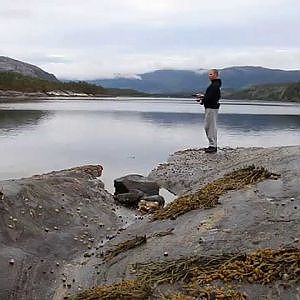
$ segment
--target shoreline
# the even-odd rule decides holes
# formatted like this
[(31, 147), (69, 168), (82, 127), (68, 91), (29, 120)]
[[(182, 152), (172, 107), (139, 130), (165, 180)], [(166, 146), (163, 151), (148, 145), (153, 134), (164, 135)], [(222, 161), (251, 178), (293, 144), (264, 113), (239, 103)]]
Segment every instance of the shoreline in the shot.
[[(95, 99), (112, 98), (117, 100), (123, 98), (130, 98), (153, 99), (185, 99), (194, 100), (194, 97), (171, 96), (167, 95), (161, 95), (157, 96), (149, 94), (149, 96), (132, 96), (101, 94), (94, 95), (92, 94), (77, 93), (68, 91), (39, 92), (28, 92), (10, 91), (0, 90), (0, 104), (4, 100), (16, 101), (25, 100), (31, 100), (29, 101), (39, 100), (56, 99), (58, 100), (63, 99), (63, 100), (72, 98), (80, 100), (83, 99)], [(300, 106), (300, 101), (293, 101), (270, 99), (269, 100), (263, 99), (232, 99), (222, 98), (220, 103), (227, 104), (258, 104), (262, 105), (264, 103), (267, 105), (274, 103), (280, 105), (295, 105), (299, 104)]]
[[(114, 202), (111, 194), (106, 191), (101, 179), (102, 166), (83, 166), (20, 179), (0, 181), (1, 199), (0, 211), (2, 222), (0, 263), (9, 267), (1, 269), (0, 296), (4, 299), (13, 296), (19, 300), (46, 299), (60, 300), (69, 295), (77, 294), (96, 285), (111, 284), (132, 278), (129, 271), (131, 265), (139, 262), (162, 261), (195, 255), (215, 255), (221, 252), (247, 252), (263, 248), (277, 249), (281, 247), (293, 246), (299, 249), (300, 215), (300, 145), (266, 148), (223, 148), (215, 154), (205, 154), (203, 149), (195, 149), (181, 150), (171, 154), (166, 162), (160, 164), (149, 173), (149, 178), (178, 196), (191, 195), (234, 170), (253, 164), (280, 175), (278, 179), (268, 179), (237, 190), (228, 191), (220, 197), (218, 206), (207, 209), (194, 209), (173, 219), (151, 221), (149, 215), (142, 216), (137, 211), (131, 210), (133, 222), (125, 218), (124, 208)], [(147, 243), (133, 249), (127, 250), (106, 261), (103, 257), (118, 245), (138, 236), (146, 236)], [(240, 289), (245, 292), (254, 299), (266, 293), (281, 281), (266, 286), (241, 284)], [(295, 294), (296, 288), (292, 285), (286, 289), (279, 288), (281, 294), (271, 299), (287, 299), (280, 296)], [(174, 286), (168, 285), (171, 291)]]

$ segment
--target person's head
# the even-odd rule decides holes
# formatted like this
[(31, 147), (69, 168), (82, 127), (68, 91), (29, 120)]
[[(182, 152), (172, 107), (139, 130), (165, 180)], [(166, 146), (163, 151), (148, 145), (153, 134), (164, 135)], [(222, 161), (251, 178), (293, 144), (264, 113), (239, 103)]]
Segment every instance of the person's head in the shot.
[(218, 78), (219, 74), (217, 69), (211, 69), (210, 71), (209, 69), (208, 76), (210, 80), (213, 80)]

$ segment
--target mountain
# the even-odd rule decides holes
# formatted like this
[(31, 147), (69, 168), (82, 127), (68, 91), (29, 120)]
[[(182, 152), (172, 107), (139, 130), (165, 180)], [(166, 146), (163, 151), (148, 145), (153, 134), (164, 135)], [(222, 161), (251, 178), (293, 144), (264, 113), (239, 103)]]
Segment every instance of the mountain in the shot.
[[(133, 78), (98, 79), (90, 81), (91, 83), (108, 88), (128, 88), (148, 93), (159, 94), (189, 94), (196, 91), (203, 91), (209, 83), (206, 70), (201, 69), (197, 71), (175, 70), (157, 70), (157, 71), (139, 74)], [(223, 83), (223, 90), (236, 90), (244, 88), (248, 88), (253, 85), (275, 83), (287, 83), (300, 81), (300, 70), (290, 71), (275, 69), (270, 69), (261, 67), (247, 66), (239, 66), (220, 69), (220, 73)]]
[(296, 83), (278, 84), (259, 85), (255, 86), (234, 92), (227, 95), (226, 98), (233, 99), (237, 99), (260, 100), (270, 100), (291, 101), (300, 102), (300, 82)]
[(82, 81), (70, 81), (64, 82), (60, 81), (52, 74), (48, 73), (36, 66), (13, 59), (8, 57), (0, 56), (0, 96), (15, 96), (33, 93), (37, 93), (37, 96), (86, 96), (90, 95), (97, 96), (147, 96), (146, 94), (130, 89), (124, 89), (104, 88), (101, 86)]
[(147, 96), (146, 94), (132, 90), (126, 89), (107, 89), (96, 85), (81, 81), (76, 82), (68, 81), (70, 82), (53, 81), (22, 75), (22, 74), (10, 71), (5, 72), (0, 72), (0, 96), (14, 95), (14, 92), (29, 93), (41, 93), (45, 95), (62, 96), (87, 96), (91, 95), (96, 96)]
[(33, 65), (4, 56), (0, 56), (0, 72), (12, 72), (19, 73), (22, 75), (46, 80), (55, 82), (58, 81), (56, 77), (52, 74), (46, 72), (34, 65)]

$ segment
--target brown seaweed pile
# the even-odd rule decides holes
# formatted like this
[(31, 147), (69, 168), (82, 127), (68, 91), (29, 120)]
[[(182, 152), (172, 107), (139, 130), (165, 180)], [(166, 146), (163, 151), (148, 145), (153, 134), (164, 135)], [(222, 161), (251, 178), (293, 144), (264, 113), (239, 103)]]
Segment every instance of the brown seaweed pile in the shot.
[(180, 215), (192, 210), (202, 208), (210, 208), (216, 206), (221, 195), (225, 194), (229, 190), (239, 190), (250, 184), (253, 184), (270, 178), (273, 179), (277, 179), (279, 175), (270, 172), (262, 167), (256, 167), (253, 165), (232, 172), (227, 174), (222, 178), (216, 180), (206, 185), (198, 191), (196, 193), (183, 196), (176, 199), (170, 204), (154, 213), (151, 220), (162, 220), (170, 218), (174, 219)]
[(260, 249), (248, 254), (227, 254), (209, 257), (193, 257), (181, 258), (177, 260), (158, 262), (153, 262), (146, 264), (135, 264), (134, 267), (138, 273), (138, 278), (144, 282), (160, 284), (163, 283), (174, 283), (180, 281), (184, 281), (190, 284), (190, 289), (194, 284), (201, 285), (210, 283), (216, 280), (220, 280), (224, 282), (235, 281), (246, 281), (250, 283), (256, 282), (257, 283), (266, 284), (276, 280), (283, 280), (293, 282), (299, 282), (300, 278), (300, 248), (290, 248), (288, 249), (273, 250), (271, 249)]
[(67, 299), (74, 300), (121, 300), (119, 299), (126, 300), (142, 300), (146, 299), (152, 294), (152, 290), (150, 286), (139, 281), (135, 280), (124, 281), (111, 285), (106, 285), (93, 288)]
[(228, 282), (237, 283), (241, 282), (267, 284), (274, 281), (281, 280), (287, 283), (298, 283), (300, 280), (300, 248), (290, 248), (277, 250), (267, 249), (260, 249), (248, 254), (244, 253), (240, 254), (225, 254), (213, 256), (202, 256), (186, 257), (175, 260), (171, 260), (159, 262), (141, 263), (132, 266), (136, 274), (136, 279), (122, 282), (107, 286), (100, 286), (86, 291), (69, 299), (76, 300), (134, 299), (138, 300), (147, 298), (153, 295), (154, 287), (165, 283), (170, 284), (176, 284), (181, 287), (181, 293), (171, 293), (161, 296), (161, 299), (183, 300), (202, 299), (227, 299), (242, 300), (246, 299), (245, 295), (231, 288), (207, 285), (217, 281), (219, 285), (222, 281), (227, 287)]
[(139, 246), (145, 243), (146, 243), (147, 239), (146, 236), (136, 236), (134, 239), (128, 240), (117, 245), (112, 249), (107, 251), (104, 256), (104, 260), (108, 260), (111, 259), (121, 253)]
[(162, 300), (213, 300), (211, 299), (218, 300), (245, 300), (247, 299), (245, 295), (234, 289), (230, 288), (219, 287), (213, 286), (206, 286), (204, 287), (196, 286), (190, 291), (187, 290), (186, 293), (169, 293), (165, 295), (163, 295)]

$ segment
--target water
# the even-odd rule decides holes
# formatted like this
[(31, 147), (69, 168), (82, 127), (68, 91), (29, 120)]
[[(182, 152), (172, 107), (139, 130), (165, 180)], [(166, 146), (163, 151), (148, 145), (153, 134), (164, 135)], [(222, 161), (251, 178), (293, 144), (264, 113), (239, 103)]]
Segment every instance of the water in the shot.
[[(203, 128), (203, 107), (191, 99), (149, 99), (115, 98), (102, 100), (78, 99), (49, 99), (36, 101), (0, 102), (0, 180), (12, 178), (18, 178), (86, 164), (101, 164), (104, 168), (102, 179), (109, 191), (113, 192), (113, 179), (131, 173), (146, 175), (158, 164), (166, 161), (170, 153), (184, 149), (206, 147), (207, 143)], [(253, 103), (230, 101), (223, 101), (219, 116), (219, 147), (256, 146), (300, 145), (300, 105), (280, 103)]]

